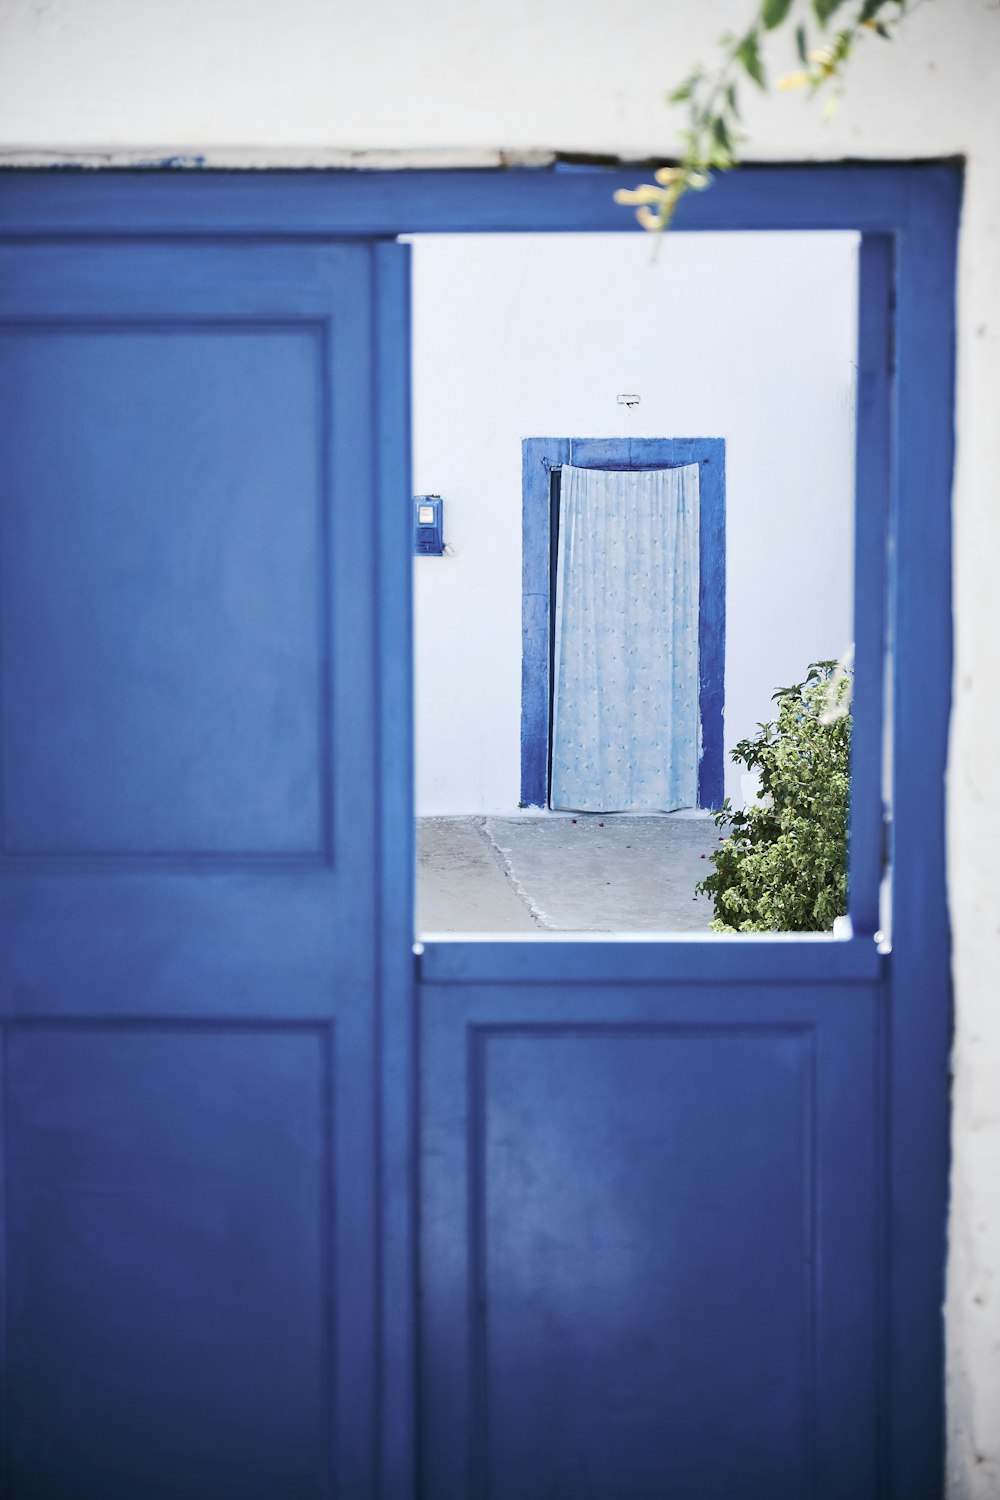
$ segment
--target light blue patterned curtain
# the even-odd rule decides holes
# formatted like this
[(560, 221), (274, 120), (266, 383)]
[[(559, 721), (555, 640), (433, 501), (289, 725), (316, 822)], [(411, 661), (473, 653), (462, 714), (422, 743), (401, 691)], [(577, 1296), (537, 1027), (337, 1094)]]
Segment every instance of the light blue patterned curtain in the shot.
[(644, 471), (604, 471), (563, 465), (557, 569), (551, 800), (554, 808), (588, 811), (663, 810), (696, 806), (700, 745), (698, 631), (699, 549), (699, 468), (694, 464), (672, 469)]

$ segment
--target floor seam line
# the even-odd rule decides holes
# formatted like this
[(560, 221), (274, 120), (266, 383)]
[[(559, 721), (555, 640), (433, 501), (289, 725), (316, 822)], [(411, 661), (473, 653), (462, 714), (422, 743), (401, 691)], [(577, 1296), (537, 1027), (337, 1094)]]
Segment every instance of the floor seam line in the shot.
[(560, 930), (552, 924), (534, 902), (524, 886), (514, 872), (512, 862), (508, 854), (497, 841), (488, 826), (488, 818), (483, 816), (476, 820), (481, 833), (496, 863), (516, 895), (524, 905), (533, 921), (545, 931), (555, 931)]

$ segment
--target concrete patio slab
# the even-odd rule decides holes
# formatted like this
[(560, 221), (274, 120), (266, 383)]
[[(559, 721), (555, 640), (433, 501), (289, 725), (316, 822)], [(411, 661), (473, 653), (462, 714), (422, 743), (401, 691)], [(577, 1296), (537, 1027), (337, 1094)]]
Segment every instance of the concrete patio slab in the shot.
[(720, 835), (710, 816), (549, 814), (539, 816), (426, 818), (418, 820), (417, 932), (704, 932), (713, 917), (711, 901), (694, 893), (694, 884), (710, 870), (706, 857), (718, 844)]
[(499, 853), (485, 832), (482, 817), (432, 818), (417, 819), (417, 932), (538, 932), (541, 927), (511, 882)]

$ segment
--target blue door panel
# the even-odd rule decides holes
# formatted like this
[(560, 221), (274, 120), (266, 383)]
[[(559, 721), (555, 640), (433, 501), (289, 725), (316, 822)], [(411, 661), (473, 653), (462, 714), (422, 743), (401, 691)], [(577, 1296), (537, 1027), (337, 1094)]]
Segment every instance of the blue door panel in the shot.
[(370, 1493), (376, 1435), (376, 831), (374, 646), (375, 402), (373, 383), (374, 250), (367, 246), (83, 244), (0, 248), (0, 410), (6, 458), (0, 472), (0, 691), (2, 738), (0, 1011), (5, 1021), (6, 1489), (13, 1496), (359, 1497)]
[(333, 1062), (330, 1035), (321, 1028), (165, 1030), (154, 1025), (88, 1026), (14, 1026), (7, 1053), (7, 1264), (8, 1493), (45, 1500), (53, 1496), (321, 1496), (329, 1466), (328, 1414), (332, 1389), (324, 1310), (332, 1291), (326, 1208), (331, 1148), (326, 1102)]
[(350, 1001), (369, 990), (373, 962), (374, 676), (371, 668), (373, 596), (373, 504), (371, 251), (365, 247), (51, 246), (5, 247), (0, 254), (0, 403), (5, 425), (0, 665), (4, 722), (0, 904), (11, 946), (1, 982), (8, 1003), (71, 1011), (89, 1001), (116, 1008), (127, 976), (141, 968), (146, 1006), (234, 1010), (283, 1002), (329, 1013), (331, 983)]
[(164, 320), (160, 327), (24, 326), (0, 333), (0, 375), (10, 427), (2, 479), (4, 542), (0, 588), (5, 710), (13, 729), (4, 748), (6, 854), (290, 854), (320, 858), (326, 847), (322, 578), (315, 561), (322, 553), (322, 343), (319, 330), (204, 325)]
[(633, 1500), (676, 1494), (698, 1500), (871, 1494), (874, 1484), (876, 1368), (874, 1350), (875, 1079), (877, 990), (820, 986), (735, 994), (732, 988), (576, 990), (426, 985), (422, 991), (424, 1364), (424, 1493), (438, 1497), (604, 1497)]

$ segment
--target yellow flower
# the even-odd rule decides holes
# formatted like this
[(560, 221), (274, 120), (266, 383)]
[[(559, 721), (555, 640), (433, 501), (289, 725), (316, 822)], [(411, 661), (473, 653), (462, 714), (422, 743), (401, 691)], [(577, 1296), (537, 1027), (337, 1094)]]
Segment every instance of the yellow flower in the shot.
[(777, 80), (776, 86), (779, 91), (790, 91), (804, 86), (810, 82), (810, 73), (806, 70), (798, 70), (784, 76)]
[(627, 189), (618, 189), (614, 194), (614, 201), (622, 205), (644, 205), (659, 202), (662, 196), (661, 190), (652, 184), (643, 184), (633, 190)]

